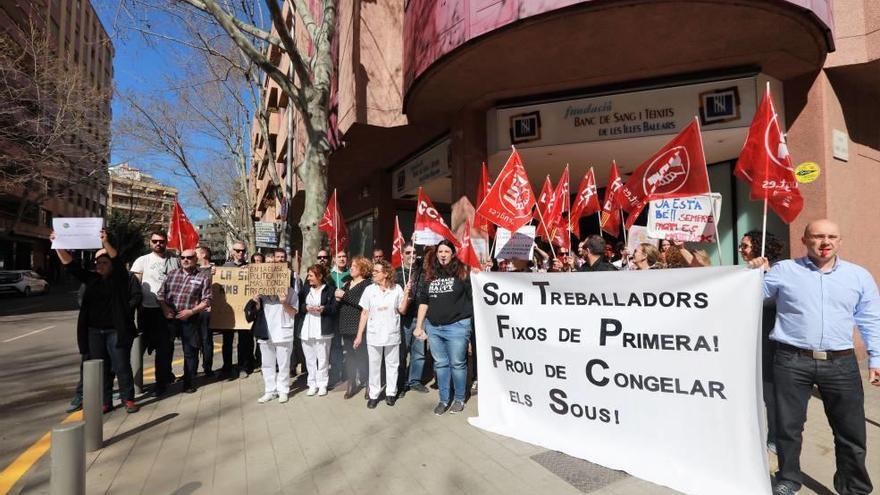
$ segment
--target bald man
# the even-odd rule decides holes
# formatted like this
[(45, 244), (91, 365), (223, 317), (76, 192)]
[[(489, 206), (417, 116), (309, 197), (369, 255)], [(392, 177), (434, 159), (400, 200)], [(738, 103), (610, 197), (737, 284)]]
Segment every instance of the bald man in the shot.
[[(871, 493), (872, 486), (866, 466), (866, 431), (863, 388), (858, 364), (853, 348), (853, 327), (858, 326), (869, 353), (869, 383), (880, 387), (880, 298), (874, 278), (866, 269), (841, 259), (838, 254), (841, 244), (840, 230), (835, 223), (824, 219), (810, 222), (805, 229), (802, 240), (808, 256), (776, 263), (764, 278), (764, 297), (776, 301), (777, 317), (770, 337), (777, 345), (774, 363), (774, 381), (777, 406), (776, 428), (779, 469), (776, 474), (775, 495), (789, 495), (797, 493), (803, 481), (799, 460), (807, 406), (813, 387), (817, 386), (834, 435), (836, 460), (835, 489), (839, 494), (858, 495)], [(749, 262), (752, 267), (767, 266), (764, 257)]]

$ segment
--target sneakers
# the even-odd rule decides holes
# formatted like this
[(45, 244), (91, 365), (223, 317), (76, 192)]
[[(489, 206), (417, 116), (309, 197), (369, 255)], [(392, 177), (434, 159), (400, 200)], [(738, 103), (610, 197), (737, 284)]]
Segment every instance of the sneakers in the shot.
[(288, 402), (288, 394), (284, 393), (279, 393), (278, 399), (279, 397), (279, 403), (284, 403)]
[(78, 411), (82, 409), (82, 396), (75, 396), (68, 406), (65, 411), (67, 413), (72, 413)]
[(429, 393), (429, 389), (426, 386), (419, 382), (420, 383), (416, 383), (409, 386), (409, 389), (420, 393)]
[(464, 402), (460, 400), (454, 400), (448, 411), (452, 414), (456, 414), (461, 412), (464, 410), (465, 406)]
[(369, 399), (367, 402), (367, 408), (370, 409), (375, 409), (379, 403), (379, 399), (375, 399)]
[[(258, 403), (265, 403), (270, 401), (276, 398), (276, 395), (273, 393), (266, 393), (258, 399)], [(286, 400), (286, 395), (285, 398)]]
[(435, 415), (440, 416), (444, 414), (447, 410), (448, 408), (448, 404), (441, 401), (437, 405), (434, 409), (433, 411)]
[(328, 392), (327, 387), (319, 387), (318, 392), (318, 396), (326, 396)]
[(139, 411), (139, 406), (132, 400), (128, 400), (124, 401), (124, 406), (127, 413), (132, 414), (130, 413), (135, 413)]
[(318, 392), (318, 388), (314, 387), (310, 387), (307, 392), (307, 396), (315, 396)]
[(103, 414), (106, 414), (112, 411), (114, 409), (113, 408), (112, 404), (108, 405), (109, 404), (105, 404), (102, 406), (102, 410)]
[(773, 488), (773, 495), (797, 495), (798, 491), (790, 486), (787, 482), (780, 482)]

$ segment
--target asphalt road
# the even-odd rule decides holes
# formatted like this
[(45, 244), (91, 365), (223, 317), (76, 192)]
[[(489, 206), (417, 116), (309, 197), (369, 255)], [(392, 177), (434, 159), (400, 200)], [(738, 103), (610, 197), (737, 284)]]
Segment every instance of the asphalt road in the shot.
[(76, 302), (76, 285), (70, 284), (64, 286), (55, 286), (49, 294), (26, 297), (14, 295), (0, 295), (0, 446), (0, 469), (4, 468), (35, 441), (66, 417), (64, 410), (72, 397), (78, 380), (79, 355), (76, 347), (75, 324), (78, 310)]

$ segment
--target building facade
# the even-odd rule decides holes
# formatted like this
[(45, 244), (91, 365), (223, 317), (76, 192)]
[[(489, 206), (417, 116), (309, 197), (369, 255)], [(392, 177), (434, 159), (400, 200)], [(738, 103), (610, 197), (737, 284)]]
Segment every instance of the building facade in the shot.
[(231, 248), (232, 240), (223, 222), (213, 217), (209, 216), (207, 219), (197, 220), (193, 222), (199, 234), (199, 245), (209, 248), (211, 252), (211, 260), (216, 263), (222, 263), (226, 261)]
[[(48, 39), (48, 48), (54, 59), (49, 62), (67, 70), (78, 70), (87, 85), (103, 98), (76, 133), (65, 137), (68, 149), (78, 146), (88, 163), (72, 158), (62, 170), (44, 174), (25, 186), (4, 187), (0, 199), (0, 268), (33, 269), (45, 273), (58, 272), (54, 256), (50, 256), (49, 236), (53, 217), (87, 217), (104, 216), (107, 203), (106, 192), (111, 110), (110, 104), (113, 75), (114, 47), (89, 0), (36, 0), (25, 2), (0, 2), (0, 28), (5, 40), (23, 44), (29, 36)], [(0, 151), (11, 163), (15, 163), (14, 157), (23, 150), (16, 142), (0, 142)]]
[[(781, 237), (792, 257), (804, 254), (800, 239), (807, 221), (828, 216), (840, 223), (845, 241), (844, 256), (880, 274), (880, 261), (858, 248), (880, 235), (880, 224), (857, 213), (880, 210), (880, 201), (875, 192), (880, 186), (880, 11), (873, 0), (699, 0), (561, 0), (500, 2), (476, 0), (378, 0), (374, 2), (341, 2), (338, 31), (338, 130), (345, 145), (330, 156), (329, 177), (351, 229), (370, 234), (370, 243), (389, 248), (396, 214), (407, 237), (412, 230), (415, 191), (422, 185), (441, 211), (464, 195), (474, 202), (482, 162), (487, 162), (494, 177), (515, 144), (536, 190), (548, 173), (555, 184), (566, 164), (570, 164), (573, 188), (589, 167), (594, 167), (601, 194), (613, 159), (625, 177), (695, 118), (700, 119), (712, 190), (722, 195), (719, 246), (705, 245), (715, 262), (736, 263), (738, 239), (749, 230), (761, 227), (762, 203), (749, 201), (746, 187), (731, 173), (764, 88), (769, 84), (794, 163), (815, 162), (822, 170), (816, 182), (800, 185), (806, 208), (790, 226), (771, 213), (767, 229)], [(598, 222), (592, 218), (582, 221), (582, 233), (598, 233)]]
[(117, 212), (132, 222), (142, 225), (148, 230), (165, 232), (170, 224), (172, 211), (178, 196), (178, 192), (176, 188), (162, 184), (155, 178), (131, 166), (127, 163), (122, 163), (109, 168), (109, 175), (110, 179), (107, 191), (108, 201), (108, 215)]

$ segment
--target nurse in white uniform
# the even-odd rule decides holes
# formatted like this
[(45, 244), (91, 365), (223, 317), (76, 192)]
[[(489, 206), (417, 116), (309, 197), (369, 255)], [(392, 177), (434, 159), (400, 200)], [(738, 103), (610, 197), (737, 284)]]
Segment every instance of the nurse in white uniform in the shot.
[(403, 291), (400, 286), (394, 283), (392, 267), (386, 260), (374, 262), (372, 274), (374, 284), (366, 288), (360, 302), (363, 309), (359, 323), (358, 334), (352, 345), (356, 348), (362, 344), (366, 333), (369, 367), (369, 398), (366, 406), (371, 409), (377, 406), (381, 389), (381, 369), (383, 357), (385, 361), (386, 387), (386, 404), (393, 406), (396, 400), (398, 375), (400, 335), (400, 315), (406, 311), (401, 307), (403, 300)]

